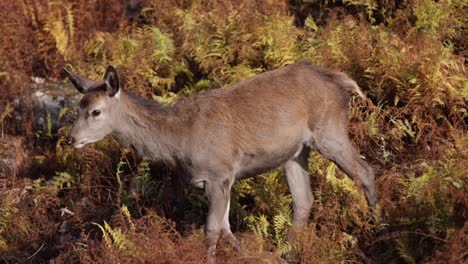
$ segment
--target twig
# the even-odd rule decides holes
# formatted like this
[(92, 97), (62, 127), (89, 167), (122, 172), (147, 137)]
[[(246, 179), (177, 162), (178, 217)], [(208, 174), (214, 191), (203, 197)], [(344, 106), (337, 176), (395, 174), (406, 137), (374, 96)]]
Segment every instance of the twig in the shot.
[(417, 231), (408, 231), (408, 233), (413, 234), (419, 235), (430, 238), (441, 241), (445, 243), (448, 243), (448, 240), (432, 235)]
[(5, 262), (3, 263), (9, 264), (9, 262), (2, 256), (4, 255), (0, 255), (1, 256), (3, 261)]
[[(40, 246), (38, 250), (35, 250), (37, 251), (25, 260), (21, 262), (24, 262), (31, 259), (41, 251), (45, 244), (44, 241), (41, 246)], [(20, 263), (19, 261), (18, 263)]]

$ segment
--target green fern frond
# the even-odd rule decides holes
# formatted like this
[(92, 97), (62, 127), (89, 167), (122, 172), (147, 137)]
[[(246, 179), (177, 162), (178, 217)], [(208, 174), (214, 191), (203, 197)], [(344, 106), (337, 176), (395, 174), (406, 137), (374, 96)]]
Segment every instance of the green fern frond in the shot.
[(140, 43), (138, 40), (134, 39), (129, 36), (125, 36), (118, 39), (118, 47), (115, 53), (114, 54), (114, 64), (117, 66), (125, 65), (129, 65), (133, 64), (134, 60), (136, 57), (138, 49), (140, 45)]
[(151, 51), (151, 61), (155, 63), (168, 63), (172, 62), (175, 50), (175, 46), (171, 37), (169, 34), (161, 32), (159, 28), (153, 26), (149, 26), (141, 29), (137, 29), (134, 35), (141, 43), (147, 43), (150, 45), (145, 45), (145, 48)]
[(196, 92), (198, 92), (206, 90), (213, 86), (212, 81), (206, 79), (202, 79), (198, 81), (197, 82), (193, 87), (193, 90)]
[(252, 190), (255, 183), (254, 183), (252, 178), (248, 178), (236, 182), (233, 187), (235, 191), (239, 196), (240, 197), (245, 197), (248, 195), (252, 194)]
[(104, 226), (101, 225), (97, 223), (92, 223), (97, 226), (101, 231), (103, 235), (103, 239), (107, 247), (112, 247), (112, 241), (107, 231), (107, 227), (106, 229), (105, 226), (108, 225), (106, 221), (104, 221)]
[(44, 25), (44, 31), (48, 32), (55, 39), (56, 47), (60, 54), (64, 56), (65, 59), (69, 59), (69, 57), (73, 51), (73, 47), (74, 43), (73, 38), (75, 30), (73, 9), (71, 4), (67, 4), (57, 1), (49, 1), (49, 11), (47, 15), (46, 21)]
[[(349, 60), (348, 55), (344, 49), (342, 36), (347, 33), (346, 32), (347, 28), (344, 28), (348, 25), (339, 25), (332, 31), (331, 31), (329, 39), (325, 44), (326, 45), (330, 48), (330, 52), (333, 56), (334, 59), (340, 64), (345, 64), (350, 61)], [(351, 23), (353, 22), (349, 22), (347, 23)]]
[(434, 208), (436, 205), (436, 201), (437, 197), (435, 197), (436, 193), (440, 191), (433, 188), (432, 184), (435, 183), (440, 182), (440, 179), (432, 166), (430, 166), (425, 173), (419, 176), (412, 174), (406, 180), (402, 179), (402, 183), (404, 187), (405, 198), (414, 198), (417, 203), (424, 203), (432, 205)]
[(106, 231), (110, 236), (112, 240), (112, 246), (119, 251), (123, 251), (127, 249), (127, 245), (128, 241), (121, 229), (119, 228), (112, 229), (108, 223), (104, 221), (104, 228)]
[(290, 213), (287, 216), (280, 213), (273, 217), (273, 225), (275, 236), (274, 234), (275, 241), (274, 241), (277, 246), (278, 253), (281, 255), (291, 251), (292, 250), (292, 246), (290, 242), (288, 241), (287, 234), (288, 229), (291, 225)]
[(151, 171), (150, 166), (150, 161), (148, 158), (144, 158), (140, 163), (138, 166), (137, 170), (138, 174), (139, 177), (148, 178), (151, 176), (150, 171)]
[(276, 235), (279, 236), (283, 234), (286, 226), (291, 225), (291, 222), (290, 217), (286, 216), (282, 214), (278, 214), (274, 216), (273, 220), (273, 224), (274, 230)]
[(224, 81), (228, 84), (234, 83), (254, 76), (262, 72), (262, 68), (252, 68), (248, 65), (242, 64), (235, 66), (228, 70), (223, 72), (225, 76)]
[(84, 52), (87, 56), (91, 56), (94, 60), (101, 59), (99, 60), (106, 63), (106, 59), (103, 53), (105, 45), (106, 45), (106, 41), (109, 37), (109, 35), (105, 33), (101, 32), (96, 32), (94, 36), (89, 39), (85, 42), (84, 48)]
[(283, 240), (279, 242), (281, 243), (277, 243), (277, 251), (279, 255), (283, 255), (289, 252), (293, 249), (293, 247), (290, 242), (286, 240)]
[(400, 239), (396, 239), (396, 248), (400, 257), (407, 263), (410, 264), (415, 264), (417, 263), (415, 259), (412, 255), (410, 247), (405, 238), (398, 238)]
[(47, 186), (53, 190), (58, 191), (63, 188), (68, 188), (72, 187), (72, 184), (76, 184), (76, 180), (74, 176), (67, 172), (58, 172), (52, 179), (47, 182)]
[(2, 203), (2, 207), (0, 210), (0, 236), (4, 232), (7, 226), (8, 220), (9, 222), (12, 214), (12, 210), (11, 206), (7, 203), (3, 204)]
[(335, 193), (336, 192), (341, 192), (351, 196), (352, 197), (356, 199), (360, 197), (359, 189), (358, 191), (356, 184), (348, 177), (346, 177), (342, 179), (338, 179), (336, 176), (336, 164), (332, 163), (329, 163), (326, 173), (326, 179), (331, 185)]
[(96, 223), (92, 223), (95, 225), (100, 229), (103, 234), (103, 239), (107, 247), (117, 250), (118, 253), (124, 254), (131, 251), (130, 249), (132, 245), (131, 241), (126, 238), (126, 236), (120, 228), (117, 228), (113, 229), (105, 220), (104, 222), (104, 226)]
[(416, 16), (417, 20), (415, 25), (418, 30), (426, 31), (432, 33), (437, 30), (440, 25), (441, 21), (447, 19), (447, 16), (451, 14), (448, 12), (444, 12), (444, 4), (429, 0), (420, 0), (422, 1), (417, 1), (413, 8), (415, 17)]
[[(9, 232), (6, 232), (11, 221), (19, 222), (20, 219), (14, 219), (13, 214), (16, 210), (14, 206), (13, 207), (12, 199), (6, 199), (5, 201), (1, 201), (0, 206), (1, 204), (0, 211), (0, 252), (7, 252), (10, 248), (10, 246), (8, 240)], [(16, 230), (15, 233), (19, 233), (20, 230)]]
[(135, 231), (135, 225), (133, 221), (129, 209), (128, 211), (128, 207), (126, 205), (122, 205), (121, 209), (120, 209), (122, 213), (125, 217), (127, 221), (130, 226), (130, 230), (133, 231)]
[[(258, 36), (259, 42), (255, 44), (258, 48), (263, 47), (265, 61), (270, 69), (277, 68), (295, 62), (299, 56), (298, 47), (295, 40), (300, 33), (293, 25), (292, 18), (289, 20), (273, 16), (266, 24), (264, 28), (259, 28)], [(284, 34), (284, 32), (288, 32), (288, 34)]]
[(265, 240), (268, 236), (268, 229), (270, 225), (269, 221), (268, 221), (266, 216), (262, 214), (261, 214), (257, 216), (255, 216), (251, 215), (246, 217), (244, 220), (246, 221), (249, 228), (252, 231), (259, 237)]
[(65, 6), (65, 11), (66, 13), (65, 17), (66, 23), (68, 27), (69, 39), (73, 40), (75, 29), (74, 24), (75, 26), (75, 21), (73, 13), (72, 5), (70, 4)]
[(161, 96), (155, 95), (153, 95), (153, 100), (161, 104), (166, 105), (170, 105), (176, 102), (177, 98), (178, 98), (177, 94), (170, 92), (168, 92)]

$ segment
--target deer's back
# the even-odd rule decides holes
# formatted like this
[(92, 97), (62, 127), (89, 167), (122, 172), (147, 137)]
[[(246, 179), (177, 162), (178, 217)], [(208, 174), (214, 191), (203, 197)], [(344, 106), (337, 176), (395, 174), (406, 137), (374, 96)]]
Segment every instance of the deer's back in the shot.
[[(229, 159), (237, 155), (257, 158), (260, 163), (264, 161), (274, 166), (293, 155), (306, 141), (310, 141), (314, 130), (319, 128), (334, 119), (342, 119), (346, 114), (348, 105), (343, 102), (347, 95), (333, 81), (333, 73), (306, 63), (299, 63), (261, 74), (249, 79), (227, 87), (213, 90), (192, 98), (186, 102), (181, 104), (181, 110), (187, 114), (186, 123), (191, 127), (188, 131), (190, 135), (188, 140), (192, 153), (197, 153), (201, 157), (208, 152), (210, 157), (225, 157)], [(250, 164), (252, 168), (270, 165)]]

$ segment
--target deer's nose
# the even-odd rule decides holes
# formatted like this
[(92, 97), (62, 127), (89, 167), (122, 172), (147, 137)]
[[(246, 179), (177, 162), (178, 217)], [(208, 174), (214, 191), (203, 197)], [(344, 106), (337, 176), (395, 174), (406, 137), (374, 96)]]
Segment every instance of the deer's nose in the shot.
[(72, 145), (75, 141), (75, 139), (73, 137), (69, 136), (68, 138), (67, 136), (66, 142), (68, 145)]

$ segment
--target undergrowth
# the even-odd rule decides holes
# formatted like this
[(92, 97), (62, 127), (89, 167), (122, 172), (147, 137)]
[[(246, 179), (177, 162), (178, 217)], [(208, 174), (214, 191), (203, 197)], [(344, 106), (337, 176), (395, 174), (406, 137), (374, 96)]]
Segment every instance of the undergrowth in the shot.
[[(468, 80), (466, 76), (466, 1), (457, 0), (375, 1), (310, 1), (300, 0), (278, 1), (216, 1), (212, 0), (156, 1), (110, 1), (25, 0), (11, 1), (0, 10), (0, 109), (1, 133), (24, 138), (30, 155), (29, 164), (20, 175), (2, 176), (8, 188), (0, 191), (0, 262), (46, 262), (53, 258), (57, 263), (201, 263), (206, 259), (202, 232), (208, 206), (204, 193), (181, 184), (179, 176), (160, 164), (154, 164), (109, 138), (77, 152), (64, 144), (70, 125), (55, 132), (50, 125), (38, 132), (31, 129), (35, 113), (30, 107), (32, 89), (30, 77), (42, 77), (51, 82), (63, 81), (62, 68), (66, 66), (83, 75), (100, 79), (109, 63), (115, 66), (130, 91), (162, 103), (170, 103), (207, 89), (218, 88), (297, 61), (307, 61), (346, 72), (355, 79), (369, 99), (364, 102), (352, 99), (350, 103), (350, 133), (363, 158), (369, 161), (377, 173), (381, 219), (375, 219), (357, 182), (350, 180), (335, 165), (314, 152), (308, 162), (315, 201), (309, 223), (294, 239), (287, 239), (294, 228), (291, 224), (291, 198), (281, 169), (237, 182), (233, 188), (230, 219), (232, 227), (246, 251), (239, 254), (223, 243), (219, 249), (219, 262), (277, 262), (285, 254), (300, 263), (465, 263), (468, 246), (466, 216), (467, 200), (465, 194), (468, 171), (464, 165), (468, 157), (467, 114)], [(16, 152), (18, 166), (21, 152)]]

